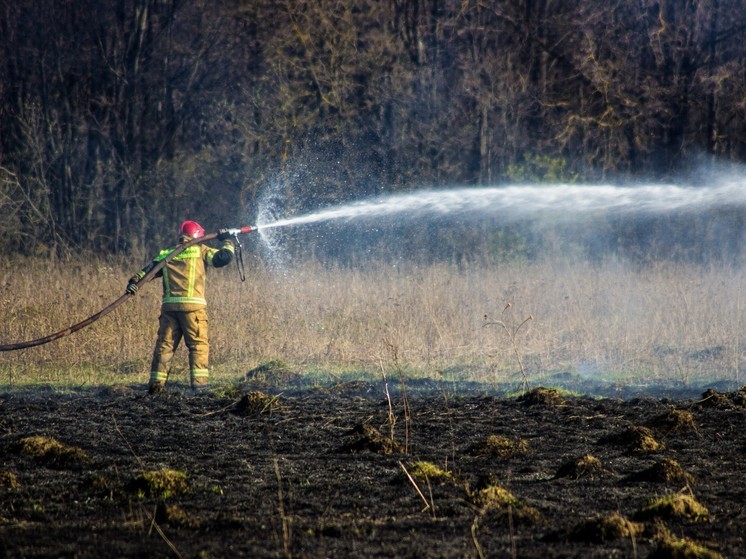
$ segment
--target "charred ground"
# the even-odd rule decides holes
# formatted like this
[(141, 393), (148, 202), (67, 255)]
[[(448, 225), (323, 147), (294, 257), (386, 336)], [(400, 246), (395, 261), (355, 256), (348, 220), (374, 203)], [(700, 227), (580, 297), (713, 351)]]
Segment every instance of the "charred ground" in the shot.
[(0, 395), (0, 556), (5, 557), (483, 557), (743, 557), (746, 520), (743, 464), (746, 453), (746, 389), (673, 398), (570, 397), (553, 390), (535, 389), (519, 397), (455, 393), (445, 388), (422, 390), (391, 387), (388, 400), (381, 384), (349, 383), (280, 393), (265, 386), (246, 386), (231, 393), (193, 396), (177, 388), (153, 398), (129, 386), (71, 394), (13, 392)]

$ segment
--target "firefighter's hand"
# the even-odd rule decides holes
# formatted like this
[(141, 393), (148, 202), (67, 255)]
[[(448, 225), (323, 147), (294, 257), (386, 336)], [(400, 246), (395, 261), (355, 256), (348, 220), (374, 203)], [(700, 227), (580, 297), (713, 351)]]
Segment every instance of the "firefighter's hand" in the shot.
[(219, 230), (218, 229), (218, 234), (217, 238), (219, 241), (223, 241), (231, 239), (232, 235), (229, 230), (230, 229), (224, 228)]
[(129, 281), (126, 288), (126, 292), (132, 295), (135, 295), (138, 291), (139, 288), (137, 284), (137, 279), (133, 277)]

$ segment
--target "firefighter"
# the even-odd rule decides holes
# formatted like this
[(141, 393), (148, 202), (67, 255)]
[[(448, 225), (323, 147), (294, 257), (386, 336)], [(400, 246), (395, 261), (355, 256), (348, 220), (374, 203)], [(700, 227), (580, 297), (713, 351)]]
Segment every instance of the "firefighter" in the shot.
[[(223, 243), (219, 250), (202, 244), (190, 246), (170, 260), (156, 276), (162, 276), (163, 292), (157, 339), (152, 360), (149, 393), (154, 394), (162, 391), (168, 376), (173, 355), (183, 337), (189, 352), (190, 378), (192, 390), (198, 391), (209, 387), (208, 351), (208, 323), (205, 294), (206, 267), (212, 266), (219, 268), (228, 265), (234, 257), (234, 246), (228, 230), (221, 230), (216, 238)], [(138, 282), (156, 265), (174, 251), (173, 247), (161, 251), (150, 264), (136, 273), (128, 282), (126, 291), (134, 295), (138, 289)], [(185, 221), (180, 225), (179, 245), (205, 235), (204, 229), (195, 221)]]

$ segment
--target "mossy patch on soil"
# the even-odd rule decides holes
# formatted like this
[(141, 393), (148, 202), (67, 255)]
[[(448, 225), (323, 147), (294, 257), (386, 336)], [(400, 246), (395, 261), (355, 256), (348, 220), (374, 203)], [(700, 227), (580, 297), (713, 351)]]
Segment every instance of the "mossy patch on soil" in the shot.
[(680, 482), (689, 485), (694, 484), (694, 479), (677, 461), (667, 458), (663, 458), (658, 461), (648, 468), (638, 473), (634, 473), (627, 477), (627, 481), (643, 481), (663, 483), (670, 482)]
[(582, 478), (591, 478), (600, 476), (606, 473), (606, 471), (601, 460), (591, 454), (587, 454), (579, 458), (568, 461), (561, 465), (555, 474), (555, 478), (568, 478), (576, 480)]
[(565, 399), (556, 388), (550, 388), (538, 387), (517, 398), (518, 400), (526, 405), (536, 405), (555, 406), (565, 404)]
[(340, 452), (371, 452), (385, 455), (402, 453), (403, 449), (402, 445), (391, 437), (386, 437), (380, 433), (380, 431), (368, 423), (363, 423), (350, 430), (349, 435), (354, 438), (349, 442), (342, 445), (339, 449)]
[(695, 522), (706, 522), (709, 518), (709, 511), (690, 494), (682, 493), (674, 493), (652, 499), (634, 515), (635, 520), (648, 520), (656, 518), (664, 519), (677, 519)]
[(126, 487), (129, 491), (139, 496), (167, 498), (189, 492), (190, 486), (186, 474), (183, 472), (166, 468), (164, 469), (144, 472), (135, 477)]
[(66, 445), (53, 438), (37, 435), (26, 437), (10, 445), (11, 451), (34, 458), (40, 463), (49, 467), (62, 469), (84, 467), (90, 460), (89, 455), (82, 449), (78, 447)]
[(627, 427), (621, 431), (601, 438), (599, 444), (614, 444), (627, 446), (629, 451), (638, 454), (642, 454), (658, 452), (666, 448), (662, 442), (657, 441), (652, 430), (646, 427), (633, 425)]
[(506, 459), (525, 454), (528, 452), (529, 446), (527, 440), (506, 437), (501, 435), (489, 435), (482, 441), (470, 447), (467, 452), (471, 455), (476, 456), (491, 456), (500, 459)]
[(620, 539), (631, 539), (639, 537), (645, 529), (644, 524), (631, 521), (617, 513), (607, 515), (598, 515), (585, 520), (576, 526), (571, 530), (570, 537), (575, 540), (601, 544)]

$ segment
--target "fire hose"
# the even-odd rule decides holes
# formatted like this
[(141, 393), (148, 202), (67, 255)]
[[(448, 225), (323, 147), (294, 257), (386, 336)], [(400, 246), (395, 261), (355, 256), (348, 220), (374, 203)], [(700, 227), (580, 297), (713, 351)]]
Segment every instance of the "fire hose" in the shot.
[[(145, 284), (158, 274), (168, 262), (188, 248), (217, 238), (219, 234), (227, 232), (235, 239), (237, 251), (236, 260), (239, 270), (241, 281), (245, 279), (240, 241), (238, 243), (238, 235), (247, 233), (256, 230), (256, 226), (244, 226), (239, 228), (232, 228), (218, 232), (205, 235), (178, 245), (164, 258), (153, 265), (143, 277), (138, 281), (137, 285)], [(48, 343), (73, 333), (89, 325), (103, 317), (134, 296), (134, 294), (127, 292), (121, 296), (100, 311), (73, 325), (47, 336), (32, 340), (12, 344), (0, 345), (0, 352), (30, 348)]]

